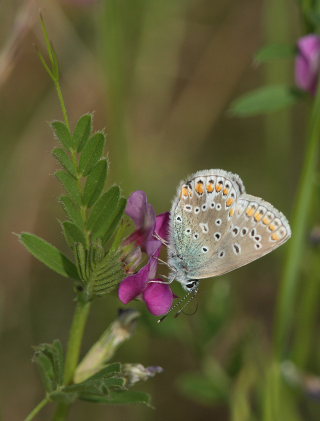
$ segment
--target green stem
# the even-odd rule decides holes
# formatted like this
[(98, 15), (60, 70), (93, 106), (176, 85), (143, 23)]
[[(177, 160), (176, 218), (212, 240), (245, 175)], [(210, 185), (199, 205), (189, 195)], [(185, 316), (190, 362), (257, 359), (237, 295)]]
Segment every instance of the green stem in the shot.
[(70, 130), (70, 123), (67, 110), (62, 92), (60, 84), (61, 83), (57, 80), (54, 81), (61, 108), (64, 118), (66, 124), (69, 130)]
[(25, 421), (30, 421), (46, 406), (49, 402), (49, 397), (45, 397), (44, 399), (40, 401), (38, 405), (31, 411), (25, 419)]
[[(80, 350), (81, 345), (85, 327), (89, 313), (91, 303), (89, 302), (83, 303), (79, 301), (76, 306), (76, 307), (71, 327), (70, 332), (65, 363), (64, 380), (64, 385), (68, 385), (72, 382), (75, 370), (79, 362)], [(55, 421), (60, 421), (65, 420), (69, 410), (69, 404), (65, 403), (60, 403), (57, 408), (54, 418)]]
[(305, 246), (305, 240), (313, 194), (318, 158), (320, 135), (320, 89), (318, 88), (309, 123), (309, 133), (307, 146), (298, 193), (294, 209), (294, 213), (292, 227), (292, 238), (289, 242), (288, 247), (288, 252), (281, 283), (278, 301), (277, 305), (275, 341), (275, 350), (276, 356), (280, 359), (284, 356), (290, 333), (294, 313), (296, 296), (298, 285), (299, 266), (302, 260)]
[(67, 385), (72, 381), (75, 370), (79, 360), (80, 348), (86, 323), (88, 317), (90, 306), (90, 302), (84, 303), (78, 302), (76, 307), (74, 316), (71, 327), (67, 350), (65, 365), (64, 380), (64, 384)]
[(295, 335), (293, 349), (293, 360), (298, 367), (302, 370), (308, 369), (308, 364), (312, 359), (314, 348), (314, 333), (318, 329), (316, 328), (319, 311), (320, 287), (320, 268), (318, 254), (318, 250), (313, 250), (306, 263), (310, 270), (306, 273), (307, 281), (305, 284), (300, 301), (300, 305), (298, 309), (298, 316), (297, 325), (295, 331)]

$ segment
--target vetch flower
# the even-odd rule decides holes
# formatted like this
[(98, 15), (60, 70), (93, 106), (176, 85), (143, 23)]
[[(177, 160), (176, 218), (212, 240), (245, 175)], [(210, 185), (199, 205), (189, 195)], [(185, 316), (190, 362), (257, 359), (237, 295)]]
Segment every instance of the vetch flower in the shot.
[(125, 305), (137, 297), (142, 298), (145, 302), (149, 311), (154, 315), (159, 316), (166, 314), (170, 309), (173, 303), (174, 295), (169, 285), (164, 283), (162, 279), (155, 277), (157, 269), (158, 263), (156, 259), (160, 253), (160, 248), (157, 252), (155, 257), (150, 258), (149, 262), (144, 266), (135, 274), (129, 276), (122, 281), (119, 288), (119, 298)]
[(124, 243), (126, 245), (134, 243), (139, 248), (149, 256), (149, 262), (136, 273), (129, 276), (122, 281), (119, 288), (119, 297), (122, 302), (126, 304), (136, 298), (142, 298), (145, 302), (150, 312), (157, 316), (166, 314), (172, 306), (174, 295), (169, 285), (164, 283), (162, 279), (156, 277), (158, 262), (162, 246), (162, 242), (155, 237), (155, 233), (165, 240), (168, 238), (169, 211), (156, 216), (153, 206), (149, 203), (145, 192), (141, 191), (136, 191), (129, 197), (126, 209), (126, 213), (132, 218), (136, 226), (136, 231), (127, 238)]
[(296, 58), (295, 65), (295, 77), (297, 86), (303, 90), (311, 92), (314, 95), (316, 92), (319, 75), (320, 67), (320, 36), (313, 34), (309, 34), (299, 39), (297, 44), (298, 48), (298, 54)]

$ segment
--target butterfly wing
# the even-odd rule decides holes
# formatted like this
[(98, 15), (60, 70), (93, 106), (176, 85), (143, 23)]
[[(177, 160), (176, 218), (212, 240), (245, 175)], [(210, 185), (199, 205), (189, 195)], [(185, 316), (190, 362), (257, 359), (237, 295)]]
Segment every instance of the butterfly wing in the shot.
[(224, 274), (249, 263), (274, 250), (290, 238), (291, 234), (289, 223), (284, 215), (269, 203), (260, 198), (246, 194), (242, 194), (236, 204), (233, 214), (229, 221), (227, 231), (221, 240), (217, 249), (213, 249), (206, 264), (201, 268), (190, 274), (192, 277), (196, 273), (198, 279), (216, 276)]
[(244, 265), (270, 252), (285, 242), (291, 235), (290, 227), (284, 215), (267, 202), (257, 197), (246, 194), (241, 180), (237, 175), (221, 170), (210, 170), (197, 173), (179, 187), (179, 197), (175, 200), (171, 212), (170, 244), (185, 268), (185, 277), (189, 279), (199, 279), (221, 275)]
[(182, 264), (178, 265), (180, 270), (183, 265), (187, 278), (190, 273), (199, 272), (208, 262), (209, 256), (218, 250), (219, 244), (228, 230), (229, 224), (228, 216), (230, 211), (234, 206), (240, 195), (244, 193), (244, 186), (239, 176), (226, 171), (215, 169), (213, 170), (201, 171), (194, 174), (186, 181), (182, 182), (178, 188), (177, 197), (174, 202), (170, 214), (170, 249), (169, 254), (176, 256), (178, 260), (173, 259), (169, 259), (169, 262), (172, 266), (177, 267), (177, 261)]

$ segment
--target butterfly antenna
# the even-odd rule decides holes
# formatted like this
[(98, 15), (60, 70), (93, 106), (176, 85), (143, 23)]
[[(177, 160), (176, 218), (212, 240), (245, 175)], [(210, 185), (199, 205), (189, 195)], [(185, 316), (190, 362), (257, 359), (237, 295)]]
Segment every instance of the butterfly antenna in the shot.
[(157, 323), (161, 323), (164, 319), (165, 320), (169, 313), (178, 307), (181, 306), (181, 307), (174, 317), (178, 317), (186, 306), (193, 300), (196, 295), (198, 291), (198, 289), (196, 289), (196, 290), (188, 292), (185, 296), (180, 299), (174, 306), (172, 306), (168, 313), (162, 317), (157, 321)]
[[(172, 310), (173, 310), (178, 307), (182, 304), (183, 304), (182, 308), (186, 307), (184, 306), (186, 305), (182, 303), (192, 294), (192, 291), (190, 291), (175, 304), (171, 307), (167, 314), (163, 316), (159, 319), (158, 319), (157, 323), (161, 323), (162, 321), (166, 319), (166, 318)], [(188, 300), (191, 301), (191, 300), (192, 299)]]
[[(183, 309), (195, 298), (198, 292), (198, 289), (197, 289), (192, 292), (191, 292), (186, 296), (190, 296), (188, 295), (192, 294), (190, 297), (183, 305), (175, 315), (174, 317), (177, 318), (182, 312), (183, 314)], [(193, 313), (187, 315), (194, 315), (198, 308), (198, 303), (196, 309)], [(184, 314), (186, 314), (185, 312)]]

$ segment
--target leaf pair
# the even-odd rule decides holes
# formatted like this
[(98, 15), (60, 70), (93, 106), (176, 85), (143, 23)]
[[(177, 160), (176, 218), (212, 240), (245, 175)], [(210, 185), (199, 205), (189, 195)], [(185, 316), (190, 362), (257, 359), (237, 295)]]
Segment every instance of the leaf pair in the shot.
[[(69, 151), (73, 150), (77, 152), (81, 152), (84, 147), (87, 143), (91, 135), (92, 131), (92, 115), (93, 114), (89, 113), (82, 116), (77, 123), (73, 135), (67, 126), (64, 122), (60, 121), (55, 121), (51, 124), (56, 137), (65, 149)], [(102, 134), (103, 138), (105, 136)]]
[[(252, 91), (238, 98), (231, 104), (230, 111), (231, 114), (239, 117), (245, 117), (274, 112), (293, 105), (301, 100), (306, 94), (294, 86), (278, 85), (271, 85), (269, 86), (265, 86)], [(256, 55), (254, 59), (255, 63), (264, 63), (279, 59), (294, 58), (297, 52), (297, 48), (293, 45), (277, 44), (271, 44), (262, 48)]]
[(110, 251), (106, 253), (99, 242), (91, 246), (89, 250), (86, 250), (82, 243), (76, 243), (74, 248), (75, 254), (75, 259), (77, 264), (78, 272), (83, 283), (83, 285), (89, 298), (93, 295), (100, 296), (112, 291), (119, 283), (123, 279), (125, 275), (119, 252)]
[(43, 382), (46, 390), (49, 394), (61, 387), (63, 383), (64, 361), (63, 351), (61, 343), (59, 340), (55, 340), (52, 344), (41, 344), (35, 348), (35, 352), (33, 357), (33, 361), (37, 364), (40, 370)]

